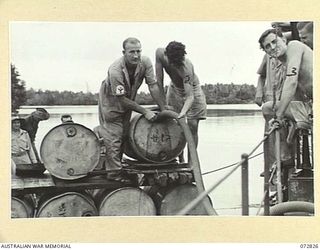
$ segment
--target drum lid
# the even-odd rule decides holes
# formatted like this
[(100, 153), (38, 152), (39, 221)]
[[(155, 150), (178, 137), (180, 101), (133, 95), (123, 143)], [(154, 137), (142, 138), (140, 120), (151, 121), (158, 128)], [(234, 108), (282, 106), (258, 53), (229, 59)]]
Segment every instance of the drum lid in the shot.
[(74, 123), (70, 123), (66, 124), (62, 124), (55, 127), (48, 132), (41, 143), (40, 152), (41, 157), (46, 169), (55, 177), (67, 180), (72, 180), (84, 177), (85, 176), (96, 167), (99, 162), (100, 152), (100, 145), (98, 139), (94, 133), (94, 132), (82, 125)]
[(42, 197), (40, 203), (37, 215), (37, 217), (71, 217), (92, 216), (96, 216), (98, 213), (93, 201), (89, 195), (83, 193), (75, 192), (66, 192), (61, 194)]
[[(169, 162), (175, 159), (183, 150), (186, 144), (186, 140), (182, 129), (176, 120), (170, 118), (159, 121), (153, 122), (148, 121), (145, 117), (141, 115), (137, 115), (132, 119), (130, 123), (129, 134), (129, 138), (130, 148), (128, 152), (128, 156), (135, 158), (135, 156), (140, 159), (144, 161), (152, 162), (156, 163), (161, 162)], [(130, 149), (134, 152), (134, 156), (130, 151)]]
[(151, 216), (156, 215), (156, 209), (153, 200), (142, 190), (138, 188), (128, 187), (124, 187), (113, 191), (105, 196), (102, 200), (99, 209), (99, 215), (102, 216)]

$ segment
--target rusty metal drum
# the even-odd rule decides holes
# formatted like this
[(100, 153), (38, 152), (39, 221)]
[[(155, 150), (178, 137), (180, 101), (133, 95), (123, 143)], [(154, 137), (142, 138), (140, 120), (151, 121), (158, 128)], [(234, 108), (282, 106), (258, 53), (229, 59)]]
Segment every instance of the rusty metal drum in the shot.
[(35, 201), (31, 194), (26, 194), (28, 195), (18, 196), (12, 196), (11, 201), (11, 218), (32, 218), (34, 215), (35, 205)]
[(123, 187), (125, 188), (120, 188), (110, 192), (107, 190), (103, 193), (99, 194), (100, 198), (96, 197), (99, 204), (99, 215), (102, 216), (152, 216), (156, 215), (156, 209), (153, 200), (142, 190), (138, 188), (130, 187)]
[(98, 165), (100, 154), (100, 145), (97, 137), (94, 132), (82, 125), (75, 123), (66, 123), (57, 126), (50, 130), (45, 136), (41, 144), (40, 149), (41, 157), (46, 169), (55, 177), (66, 180), (72, 180), (84, 177)]
[[(163, 197), (159, 205), (159, 211), (160, 215), (175, 215), (199, 195), (197, 188), (194, 184), (185, 184), (187, 185), (183, 185), (177, 186), (169, 190), (165, 194), (161, 195)], [(187, 215), (208, 215), (205, 208), (202, 204), (203, 203), (199, 203), (195, 208), (190, 211)]]
[(98, 212), (93, 200), (87, 193), (73, 192), (65, 192), (65, 193), (46, 195), (42, 197), (39, 202), (39, 207), (37, 212), (36, 217), (76, 217), (93, 216), (97, 216)]
[(142, 114), (137, 114), (130, 122), (128, 134), (129, 138), (127, 143), (125, 146), (125, 154), (135, 159), (146, 162), (158, 163), (169, 162), (175, 159), (183, 150), (186, 144), (186, 140), (182, 129), (176, 120), (169, 118), (153, 122), (148, 121)]

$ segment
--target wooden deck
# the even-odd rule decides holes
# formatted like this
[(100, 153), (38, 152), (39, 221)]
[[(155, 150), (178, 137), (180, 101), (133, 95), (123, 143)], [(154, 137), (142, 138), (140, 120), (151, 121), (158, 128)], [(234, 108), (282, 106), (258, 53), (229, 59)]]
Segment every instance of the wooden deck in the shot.
[[(72, 191), (90, 189), (107, 188), (114, 189), (119, 188), (125, 186), (121, 183), (107, 180), (104, 176), (99, 176), (87, 177), (76, 180), (70, 181), (63, 180), (56, 178), (48, 173), (45, 172), (43, 175), (32, 177), (26, 177), (12, 176), (11, 186), (13, 194), (20, 193), (35, 193), (42, 192), (47, 190), (54, 191), (65, 191), (74, 190)], [(133, 186), (133, 182), (132, 184), (128, 186)]]

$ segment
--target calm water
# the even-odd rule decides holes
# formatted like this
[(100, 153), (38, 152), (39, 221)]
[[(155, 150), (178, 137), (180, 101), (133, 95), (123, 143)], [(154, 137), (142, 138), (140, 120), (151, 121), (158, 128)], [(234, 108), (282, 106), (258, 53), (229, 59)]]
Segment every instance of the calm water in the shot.
[[(249, 104), (250, 105), (208, 105), (208, 116), (207, 120), (201, 121), (199, 127), (199, 141), (198, 152), (201, 164), (201, 168), (203, 173), (213, 170), (238, 162), (241, 158), (241, 153), (248, 153), (260, 142), (263, 137), (263, 131), (264, 121), (258, 106)], [(72, 115), (74, 121), (83, 125), (91, 129), (98, 125), (98, 119), (97, 106), (55, 106), (53, 107), (45, 107), (51, 115), (50, 119), (40, 123), (36, 139), (36, 145), (39, 150), (42, 139), (49, 130), (61, 123), (60, 118), (61, 114), (67, 113)], [(241, 205), (241, 170), (240, 168), (212, 192), (210, 196), (219, 215), (241, 215), (241, 210), (232, 208), (239, 208)], [(255, 215), (256, 210), (255, 206), (261, 202), (263, 193), (263, 178), (258, 176), (263, 170), (263, 157), (261, 155), (249, 161), (249, 200), (252, 207), (250, 210), (250, 215)], [(204, 181), (207, 188), (213, 185), (231, 170), (229, 168), (203, 176)], [(20, 114), (30, 114), (35, 109), (27, 107), (20, 109)], [(261, 146), (255, 153), (259, 153), (263, 150)]]

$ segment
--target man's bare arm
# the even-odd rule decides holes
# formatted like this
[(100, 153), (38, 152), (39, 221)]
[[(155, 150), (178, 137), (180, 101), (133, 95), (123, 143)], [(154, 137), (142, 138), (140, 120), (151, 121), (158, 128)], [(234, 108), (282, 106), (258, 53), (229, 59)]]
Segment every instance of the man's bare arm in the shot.
[(287, 53), (286, 51), (287, 61), (287, 72), (286, 77), (283, 88), (282, 93), (281, 99), (276, 113), (278, 119), (282, 119), (287, 108), (289, 104), (293, 98), (295, 94), (297, 89), (299, 73), (303, 54), (304, 52), (303, 47), (299, 42), (293, 41), (288, 45)]
[(266, 78), (261, 75), (259, 75), (258, 80), (256, 91), (255, 99), (255, 103), (259, 106), (261, 106), (263, 101), (264, 93), (263, 94), (263, 89), (265, 85)]
[(164, 49), (162, 48), (158, 48), (156, 51), (156, 57), (155, 68), (157, 83), (158, 84), (163, 96), (165, 96), (164, 89), (164, 72), (163, 67), (162, 60), (164, 56)]
[(159, 106), (161, 111), (165, 109), (165, 105), (166, 105), (165, 101), (165, 97), (161, 90), (160, 89), (159, 85), (156, 83), (152, 84), (150, 84), (148, 85), (150, 93), (152, 97), (156, 102)]
[(264, 88), (266, 79), (268, 55), (266, 54), (265, 54), (259, 67), (257, 73), (259, 75), (257, 85), (255, 99), (255, 103), (259, 106), (261, 106), (263, 101), (264, 93)]

